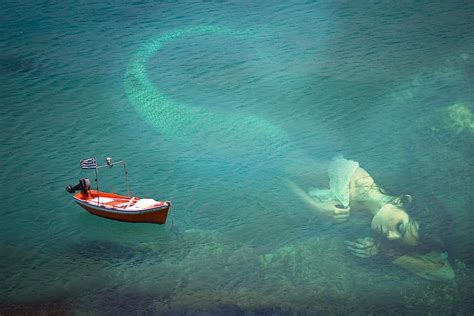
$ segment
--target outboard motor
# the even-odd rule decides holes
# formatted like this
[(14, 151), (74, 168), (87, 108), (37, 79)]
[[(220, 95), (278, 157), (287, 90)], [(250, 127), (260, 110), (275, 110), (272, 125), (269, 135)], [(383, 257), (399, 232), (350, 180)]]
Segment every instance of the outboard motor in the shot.
[(78, 184), (74, 186), (68, 185), (66, 188), (67, 191), (72, 194), (80, 190), (84, 196), (88, 196), (90, 188), (90, 180), (87, 178), (81, 178)]

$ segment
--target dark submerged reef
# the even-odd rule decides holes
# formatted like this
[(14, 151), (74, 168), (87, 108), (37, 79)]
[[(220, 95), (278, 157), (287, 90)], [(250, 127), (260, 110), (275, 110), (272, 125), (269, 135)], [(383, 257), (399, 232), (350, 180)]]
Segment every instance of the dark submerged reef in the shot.
[[(175, 256), (167, 256), (156, 263), (152, 258), (143, 262), (135, 262), (128, 268), (138, 272), (143, 270), (151, 276), (138, 284), (122, 287), (123, 281), (118, 274), (91, 293), (88, 286), (62, 295), (52, 294), (38, 301), (18, 302), (0, 302), (1, 315), (33, 314), (58, 315), (68, 314), (133, 315), (278, 315), (298, 314), (303, 315), (340, 315), (349, 313), (353, 315), (381, 314), (394, 315), (414, 313), (448, 315), (455, 312), (459, 294), (455, 284), (431, 282), (417, 277), (392, 265), (356, 258), (347, 253), (341, 236), (311, 238), (297, 242), (292, 242), (279, 248), (256, 251), (253, 247), (224, 241), (218, 233), (202, 231), (187, 231), (174, 248), (183, 250)], [(147, 244), (146, 248), (153, 249), (153, 244)], [(155, 248), (162, 247), (156, 243)]]

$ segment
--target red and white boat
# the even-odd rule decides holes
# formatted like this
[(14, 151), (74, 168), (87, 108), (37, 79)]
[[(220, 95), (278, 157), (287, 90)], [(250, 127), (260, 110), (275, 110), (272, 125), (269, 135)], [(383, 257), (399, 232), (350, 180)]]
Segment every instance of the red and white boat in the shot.
[[(130, 196), (130, 191), (128, 187), (128, 174), (124, 161), (120, 161), (113, 163), (111, 158), (106, 159), (107, 164), (103, 166), (97, 166), (95, 158), (81, 160), (81, 169), (95, 169), (97, 190), (90, 190), (90, 180), (87, 178), (81, 178), (76, 186), (66, 186), (67, 191), (74, 194), (73, 198), (77, 204), (92, 214), (110, 219), (128, 222), (150, 223), (165, 224), (171, 207), (171, 201), (158, 201), (151, 198), (141, 198), (134, 196)], [(126, 196), (113, 193), (102, 192), (99, 190), (98, 171), (100, 168), (107, 167), (111, 168), (116, 164), (123, 164), (125, 173), (125, 178), (129, 194)]]

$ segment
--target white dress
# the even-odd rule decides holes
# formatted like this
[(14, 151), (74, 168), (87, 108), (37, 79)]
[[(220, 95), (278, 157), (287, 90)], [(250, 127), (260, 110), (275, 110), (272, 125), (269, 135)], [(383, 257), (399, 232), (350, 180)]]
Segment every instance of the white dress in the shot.
[(308, 192), (311, 197), (321, 202), (334, 201), (339, 201), (346, 209), (349, 205), (349, 186), (350, 180), (356, 170), (359, 166), (358, 162), (341, 158), (339, 158), (331, 161), (328, 168), (329, 184), (329, 189), (313, 188)]

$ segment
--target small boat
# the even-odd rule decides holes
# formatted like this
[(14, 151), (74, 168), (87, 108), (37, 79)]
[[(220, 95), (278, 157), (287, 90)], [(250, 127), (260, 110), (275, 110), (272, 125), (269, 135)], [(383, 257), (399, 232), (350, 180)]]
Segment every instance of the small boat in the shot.
[[(131, 196), (128, 184), (128, 173), (124, 161), (113, 162), (109, 156), (106, 160), (106, 165), (98, 166), (95, 158), (84, 159), (80, 161), (81, 169), (95, 169), (97, 188), (94, 190), (90, 188), (90, 180), (87, 178), (81, 178), (76, 186), (67, 185), (66, 190), (74, 195), (73, 197), (76, 203), (91, 214), (114, 220), (129, 222), (165, 224), (171, 207), (171, 201), (158, 201), (151, 198), (140, 198), (136, 196)], [(128, 195), (120, 195), (115, 193), (101, 192), (99, 188), (98, 169), (105, 167), (111, 168), (117, 164), (123, 164), (126, 182), (128, 191)]]

